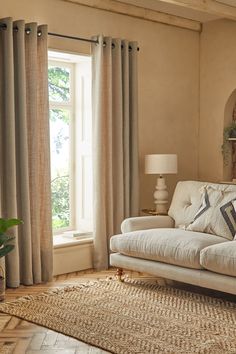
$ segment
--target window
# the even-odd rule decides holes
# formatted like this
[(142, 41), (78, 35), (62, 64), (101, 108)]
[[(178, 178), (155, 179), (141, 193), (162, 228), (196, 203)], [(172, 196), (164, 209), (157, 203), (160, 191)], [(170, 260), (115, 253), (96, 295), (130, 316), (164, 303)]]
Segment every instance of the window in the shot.
[(92, 167), (91, 144), (92, 125), (91, 120), (91, 58), (87, 56), (80, 56), (50, 51), (48, 73), (49, 83), (50, 133), (51, 155), (51, 178), (52, 200), (52, 223), (54, 234), (57, 234), (72, 230), (74, 231), (85, 232), (92, 230)]

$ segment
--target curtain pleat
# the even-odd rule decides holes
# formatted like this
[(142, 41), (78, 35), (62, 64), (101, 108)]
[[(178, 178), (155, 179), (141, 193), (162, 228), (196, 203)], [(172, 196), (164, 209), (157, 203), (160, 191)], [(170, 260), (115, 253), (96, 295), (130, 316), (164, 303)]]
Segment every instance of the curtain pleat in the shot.
[[(137, 122), (138, 118), (137, 105), (137, 44), (125, 40), (115, 39), (108, 37), (99, 36), (99, 44), (92, 46), (93, 93), (93, 134), (94, 206), (94, 266), (98, 269), (106, 269), (109, 264), (109, 240), (112, 235), (120, 232), (120, 225), (125, 217), (138, 215), (139, 196), (138, 147), (138, 141)], [(129, 50), (130, 44), (133, 49)]]
[[(15, 120), (14, 87), (14, 63), (13, 40), (13, 24), (12, 19), (8, 18), (0, 22), (6, 24), (6, 29), (0, 31), (1, 35), (2, 57), (2, 65), (1, 70), (2, 74), (1, 101), (0, 105), (1, 107), (1, 159), (2, 165), (1, 205), (2, 217), (16, 217), (17, 213), (16, 166), (16, 141)], [(10, 256), (6, 257), (6, 265), (8, 278), (7, 283), (12, 285), (13, 287), (19, 285), (19, 261), (18, 238), (18, 233), (16, 228), (12, 232), (16, 238), (15, 248)]]
[(112, 53), (112, 74), (111, 78), (112, 82), (112, 114), (111, 121), (113, 122), (112, 133), (112, 139), (113, 149), (112, 158), (113, 166), (112, 170), (113, 188), (113, 204), (112, 209), (114, 209), (114, 223), (112, 233), (119, 233), (121, 223), (124, 217), (124, 181), (123, 174), (124, 176), (123, 161), (125, 153), (123, 145), (123, 93), (122, 84), (123, 80), (122, 73), (121, 39), (115, 39), (112, 41), (115, 47), (109, 46)]
[(37, 115), (39, 124), (38, 129), (39, 143), (38, 147), (39, 149), (37, 154), (40, 167), (40, 172), (38, 176), (38, 183), (39, 209), (39, 228), (38, 233), (40, 237), (40, 242), (41, 272), (42, 270), (41, 279), (44, 281), (48, 281), (52, 279), (53, 261), (52, 219), (51, 198), (51, 175), (50, 170), (51, 166), (50, 159), (50, 138), (49, 115), (48, 74), (48, 47), (47, 43), (48, 31), (48, 27), (44, 25), (37, 28), (41, 31), (41, 36), (37, 43), (37, 56), (38, 62), (37, 69), (38, 67), (37, 76), (37, 94), (38, 104)]
[[(28, 158), (29, 154), (28, 137), (27, 111), (26, 90), (26, 78), (25, 55), (25, 25), (24, 21), (17, 21), (13, 24), (18, 27), (18, 32), (13, 31), (14, 47), (14, 59), (15, 103), (16, 140), (17, 149), (16, 150), (16, 170), (18, 174), (16, 179), (17, 185), (17, 216), (24, 221), (24, 225), (18, 229), (19, 237), (18, 236), (19, 254), (21, 255), (20, 264), (20, 276), (21, 282), (27, 285), (33, 283), (32, 266), (31, 224), (30, 198), (29, 183), (29, 163)], [(13, 259), (10, 263), (14, 263)], [(9, 267), (9, 272), (12, 266)]]
[(130, 151), (130, 193), (129, 197), (130, 207), (130, 216), (138, 215), (139, 211), (139, 181), (138, 174), (139, 176), (138, 149), (137, 139), (138, 133), (138, 118), (137, 120), (138, 112), (138, 87), (137, 64), (137, 57), (138, 49), (137, 42), (130, 42), (131, 49), (129, 57), (129, 94), (130, 100), (129, 98), (130, 105), (129, 109), (130, 115), (130, 145), (129, 143)]
[[(31, 237), (32, 251), (32, 262), (33, 278), (35, 283), (40, 283), (41, 279), (41, 260), (40, 237), (39, 233), (40, 227), (40, 214), (38, 208), (40, 208), (40, 195), (38, 189), (36, 194), (34, 191), (36, 185), (39, 189), (40, 157), (40, 141), (39, 122), (41, 118), (38, 114), (37, 85), (38, 87), (37, 46), (38, 39), (37, 34), (37, 24), (33, 23), (27, 25), (31, 32), (30, 35), (25, 35), (26, 62), (25, 60), (26, 70), (26, 93), (27, 101), (31, 103), (27, 105), (28, 129), (28, 135), (29, 153), (28, 157), (29, 161), (29, 181), (31, 214), (31, 231), (32, 235), (38, 234), (39, 237)], [(38, 164), (34, 164), (36, 159), (38, 159)]]
[(129, 85), (129, 79), (130, 81), (129, 74), (129, 43), (127, 40), (123, 40), (122, 43), (123, 47), (122, 54), (123, 68), (122, 66), (123, 88), (123, 98), (124, 96), (123, 103), (123, 144), (125, 153), (124, 156), (124, 195), (126, 196), (124, 199), (124, 218), (131, 216), (130, 205), (130, 196), (131, 192), (130, 187), (130, 174), (131, 176), (130, 167), (130, 163), (131, 159), (130, 152), (130, 108)]
[[(6, 29), (0, 30), (0, 60), (1, 82), (0, 98), (1, 112), (0, 118), (1, 132), (1, 160), (3, 167), (0, 183), (1, 191), (1, 215), (6, 218), (19, 217), (25, 223), (12, 231), (16, 235), (15, 250), (6, 257), (7, 286), (15, 287), (22, 283), (26, 285), (51, 280), (52, 276), (52, 239), (51, 216), (50, 166), (49, 126), (48, 107), (47, 56), (47, 26), (38, 27), (36, 23), (27, 24), (23, 21), (17, 21), (13, 23), (11, 18), (0, 20), (0, 23), (6, 23)], [(40, 28), (41, 36), (37, 36)], [(26, 27), (30, 33), (26, 34)], [(18, 29), (13, 31), (13, 26)]]

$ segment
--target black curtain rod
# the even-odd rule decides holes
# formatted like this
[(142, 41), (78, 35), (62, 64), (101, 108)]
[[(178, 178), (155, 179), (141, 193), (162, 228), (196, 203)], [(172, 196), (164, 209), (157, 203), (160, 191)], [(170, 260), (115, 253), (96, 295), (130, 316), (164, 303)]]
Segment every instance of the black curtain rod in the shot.
[(98, 44), (99, 42), (98, 40), (94, 40), (85, 38), (70, 36), (56, 33), (50, 32), (48, 32), (48, 35), (57, 37), (69, 39), (81, 41), (93, 43)]
[[(99, 42), (98, 40), (94, 40), (85, 38), (71, 36), (60, 34), (55, 33), (51, 32), (48, 32), (48, 35), (53, 36), (64, 38), (76, 40), (83, 41), (87, 42), (94, 43), (98, 44)], [(0, 24), (0, 29), (6, 29), (7, 27), (8, 26), (4, 23), (2, 24)], [(28, 34), (30, 34), (31, 30), (30, 28), (26, 28), (25, 31)], [(14, 31), (18, 31), (18, 27), (16, 26), (12, 28)], [(41, 32), (39, 29), (38, 34), (38, 36), (41, 36)]]
[[(99, 42), (98, 40), (94, 40), (85, 38), (78, 37), (65, 35), (51, 32), (48, 32), (48, 35), (56, 37), (69, 39), (81, 41), (98, 44)], [(0, 22), (0, 29), (6, 29), (7, 27), (7, 25), (5, 23), (1, 24)], [(30, 34), (31, 30), (30, 28), (26, 28), (25, 31), (28, 34)], [(12, 28), (14, 31), (18, 31), (18, 27), (16, 26)], [(42, 33), (39, 29), (38, 34), (38, 36), (41, 36)], [(113, 42), (112, 44), (112, 48), (115, 48), (115, 44)], [(129, 50), (132, 50), (132, 48), (133, 47), (129, 46)], [(106, 45), (106, 42), (104, 42), (104, 45)], [(121, 45), (121, 48), (123, 48), (123, 45)], [(139, 47), (137, 49), (139, 52)]]
[[(98, 40), (94, 40), (78, 37), (71, 36), (60, 34), (49, 32), (48, 31), (48, 35), (69, 39), (82, 41), (98, 44), (99, 42)], [(113, 42), (112, 44), (112, 48), (115, 48), (115, 44)], [(106, 46), (106, 42), (104, 40), (103, 45)], [(129, 50), (132, 50), (132, 48), (133, 47), (129, 46)], [(121, 46), (122, 50), (123, 48), (123, 43)], [(139, 47), (137, 49), (139, 52)]]

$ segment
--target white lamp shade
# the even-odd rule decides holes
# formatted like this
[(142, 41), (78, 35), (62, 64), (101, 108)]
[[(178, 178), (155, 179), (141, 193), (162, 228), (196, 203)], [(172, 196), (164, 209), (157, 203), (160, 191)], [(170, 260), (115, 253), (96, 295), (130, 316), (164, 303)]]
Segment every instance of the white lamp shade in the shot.
[(176, 174), (177, 172), (177, 155), (175, 154), (151, 154), (145, 156), (145, 173), (148, 174)]

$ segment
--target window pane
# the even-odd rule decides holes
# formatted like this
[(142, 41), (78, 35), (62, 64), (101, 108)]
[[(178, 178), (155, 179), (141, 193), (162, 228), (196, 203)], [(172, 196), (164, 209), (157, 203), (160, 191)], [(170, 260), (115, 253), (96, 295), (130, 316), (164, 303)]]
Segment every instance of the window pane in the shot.
[(51, 177), (52, 199), (52, 219), (53, 229), (58, 229), (70, 226), (70, 166), (69, 162), (70, 144), (69, 128), (70, 116), (70, 111), (63, 109), (50, 109), (50, 131), (51, 153)]
[(51, 101), (62, 102), (66, 102), (70, 101), (70, 69), (68, 68), (53, 66), (49, 66), (48, 74), (49, 92), (49, 100)]

